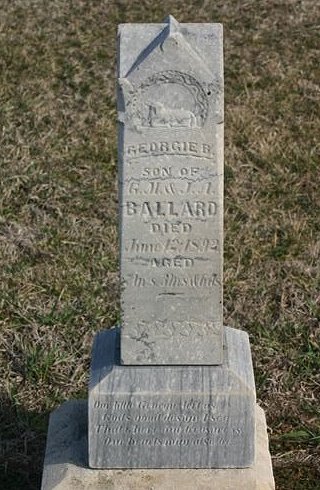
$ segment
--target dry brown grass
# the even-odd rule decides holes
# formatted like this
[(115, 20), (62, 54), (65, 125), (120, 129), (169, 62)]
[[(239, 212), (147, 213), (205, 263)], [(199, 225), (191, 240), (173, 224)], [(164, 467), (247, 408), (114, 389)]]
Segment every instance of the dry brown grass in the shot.
[(320, 249), (319, 194), (319, 6), (317, 0), (195, 1), (132, 1), (2, 0), (0, 7), (0, 95), (1, 104), (0, 285), (1, 384), (3, 399), (1, 406), (0, 486), (5, 490), (39, 488), (48, 412), (63, 400), (85, 396), (91, 343), (94, 332), (112, 325), (118, 321), (118, 293), (115, 80), (115, 46), (116, 24), (122, 22), (158, 22), (170, 12), (181, 22), (223, 22), (225, 31), (226, 142), (225, 259), (225, 318), (227, 324), (245, 329), (250, 333), (253, 352), (259, 401), (267, 412), (277, 489), (316, 489), (320, 487), (319, 367), (320, 325), (319, 253)]

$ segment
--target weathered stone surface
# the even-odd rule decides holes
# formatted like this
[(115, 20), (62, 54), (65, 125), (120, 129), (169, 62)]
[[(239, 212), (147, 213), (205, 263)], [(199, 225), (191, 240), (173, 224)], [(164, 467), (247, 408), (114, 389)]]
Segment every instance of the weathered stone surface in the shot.
[(122, 311), (121, 360), (122, 364), (188, 364), (211, 365), (222, 363), (223, 353), (222, 286), (223, 226), (223, 83), (222, 26), (218, 24), (178, 24), (171, 16), (166, 24), (122, 24), (119, 29), (118, 73), (119, 77), (118, 107), (119, 113), (119, 156), (121, 264), (122, 291), (121, 296)]
[(122, 25), (119, 30), (119, 154), (122, 315), (121, 336), (118, 328), (102, 332), (96, 336), (93, 352), (89, 393), (89, 428), (85, 422), (86, 411), (82, 403), (67, 404), (53, 414), (50, 423), (42, 489), (179, 489), (274, 489), (263, 411), (255, 409), (255, 388), (248, 337), (245, 332), (223, 327), (222, 319), (223, 189), (223, 108), (222, 31), (220, 24), (178, 24), (171, 16), (166, 24)]
[(95, 468), (204, 468), (245, 467), (251, 465), (254, 459), (254, 420), (255, 390), (248, 336), (244, 331), (226, 328), (223, 366), (122, 366), (119, 362), (119, 329), (103, 331), (96, 336), (93, 350), (91, 376), (89, 391), (89, 466)]
[(200, 469), (196, 470), (188, 469), (112, 470), (93, 470), (88, 468), (87, 443), (87, 401), (72, 401), (64, 404), (51, 414), (50, 419), (42, 484), (42, 490), (196, 490), (275, 490), (270, 455), (268, 449), (268, 439), (264, 414), (262, 409), (256, 405), (256, 452), (255, 463), (251, 468), (239, 469)]

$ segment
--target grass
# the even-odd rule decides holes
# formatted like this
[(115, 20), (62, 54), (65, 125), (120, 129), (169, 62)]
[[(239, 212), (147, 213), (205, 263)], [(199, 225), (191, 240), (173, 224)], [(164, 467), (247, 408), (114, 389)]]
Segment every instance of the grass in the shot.
[(132, 1), (2, 0), (0, 7), (0, 91), (1, 109), (0, 182), (0, 359), (1, 393), (0, 487), (5, 490), (36, 489), (40, 486), (48, 413), (65, 399), (85, 397), (92, 339), (95, 332), (116, 323), (119, 317), (115, 81), (116, 25), (121, 22), (160, 22), (169, 12), (182, 22), (223, 22), (225, 34), (226, 146), (225, 215), (225, 323), (247, 330), (250, 334), (259, 402), (266, 410), (277, 490), (320, 488), (319, 410), (320, 362), (320, 277), (319, 270), (320, 238), (319, 145), (319, 9), (316, 0), (280, 2), (275, 0), (237, 1)]

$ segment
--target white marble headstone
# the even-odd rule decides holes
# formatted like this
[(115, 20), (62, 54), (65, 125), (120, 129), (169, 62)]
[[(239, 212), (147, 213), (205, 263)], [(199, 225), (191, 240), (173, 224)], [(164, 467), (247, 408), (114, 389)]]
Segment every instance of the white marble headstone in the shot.
[(219, 24), (179, 24), (171, 16), (165, 24), (131, 24), (119, 26), (119, 152), (122, 322), (121, 327), (97, 334), (93, 349), (89, 393), (89, 465), (94, 468), (243, 468), (253, 464), (255, 432), (255, 389), (248, 335), (243, 331), (227, 328), (223, 332), (222, 313), (223, 191), (223, 122), (222, 29)]
[(164, 24), (124, 24), (119, 27), (118, 71), (119, 155), (121, 264), (121, 306), (122, 310), (121, 351), (121, 363), (130, 365), (167, 364), (208, 365), (221, 364), (223, 360), (222, 280), (223, 250), (223, 65), (222, 26), (218, 24), (178, 24), (171, 15)]

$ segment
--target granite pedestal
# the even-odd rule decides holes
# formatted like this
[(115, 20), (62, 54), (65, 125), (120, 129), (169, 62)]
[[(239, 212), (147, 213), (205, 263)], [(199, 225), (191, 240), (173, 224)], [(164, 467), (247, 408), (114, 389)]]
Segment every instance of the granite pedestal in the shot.
[(203, 468), (248, 467), (254, 462), (254, 426), (255, 389), (248, 335), (242, 331), (225, 327), (224, 364), (219, 366), (121, 366), (119, 351), (119, 329), (104, 331), (97, 335), (94, 343), (89, 391), (89, 465), (93, 468)]

